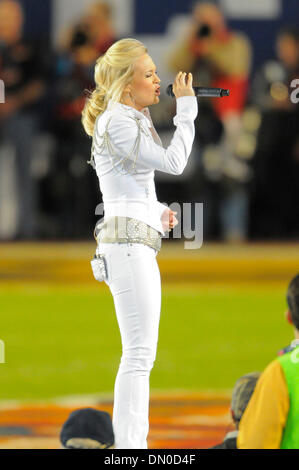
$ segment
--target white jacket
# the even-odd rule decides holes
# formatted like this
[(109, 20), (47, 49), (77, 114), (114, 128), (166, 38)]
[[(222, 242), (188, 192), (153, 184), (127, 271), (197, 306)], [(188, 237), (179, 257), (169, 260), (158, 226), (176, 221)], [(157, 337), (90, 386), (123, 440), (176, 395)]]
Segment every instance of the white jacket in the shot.
[(154, 179), (154, 172), (157, 170), (176, 175), (181, 174), (186, 166), (191, 150), (195, 134), (194, 121), (197, 115), (197, 99), (193, 96), (185, 96), (177, 99), (177, 113), (173, 120), (174, 124), (177, 128), (170, 144), (167, 149), (163, 148), (161, 141), (153, 125), (148, 108), (144, 108), (141, 112), (129, 106), (110, 101), (107, 109), (96, 119), (92, 151), (92, 160), (98, 176), (100, 188), (103, 198), (105, 217), (116, 216), (126, 216), (141, 220), (165, 235), (161, 221), (161, 216), (166, 207), (157, 201)]

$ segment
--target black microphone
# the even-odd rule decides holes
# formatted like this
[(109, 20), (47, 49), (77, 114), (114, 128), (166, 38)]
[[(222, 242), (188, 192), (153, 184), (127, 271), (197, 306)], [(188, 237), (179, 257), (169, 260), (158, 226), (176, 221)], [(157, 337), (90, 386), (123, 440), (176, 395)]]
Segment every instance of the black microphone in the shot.
[[(229, 96), (230, 92), (228, 89), (216, 88), (212, 88), (198, 87), (194, 86), (193, 89), (195, 93), (195, 96), (202, 97), (220, 97)], [(170, 84), (167, 88), (166, 92), (169, 96), (174, 97), (176, 97), (175, 96), (172, 89), (173, 84)]]

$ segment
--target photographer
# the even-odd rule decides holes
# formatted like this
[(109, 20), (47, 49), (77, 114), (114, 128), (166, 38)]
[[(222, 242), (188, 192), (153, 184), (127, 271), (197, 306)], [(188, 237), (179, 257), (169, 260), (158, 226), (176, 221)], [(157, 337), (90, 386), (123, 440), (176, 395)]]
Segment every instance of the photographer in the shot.
[(104, 54), (107, 50), (116, 40), (116, 34), (112, 22), (112, 11), (111, 6), (107, 3), (100, 1), (91, 4), (88, 9), (84, 20), (88, 30), (91, 39), (98, 52), (98, 56)]
[[(68, 40), (67, 48), (60, 52), (55, 61), (55, 82), (51, 125), (56, 144), (56, 148), (52, 164), (51, 172), (46, 183), (46, 187), (49, 194), (48, 199), (49, 212), (53, 215), (55, 222), (53, 226), (53, 236), (69, 238), (85, 236), (82, 228), (94, 223), (87, 218), (89, 201), (96, 190), (90, 180), (91, 176), (86, 164), (86, 156), (89, 152), (88, 141), (81, 130), (80, 117), (85, 100), (84, 90), (90, 88), (93, 84), (93, 75), (92, 68), (97, 56), (97, 51), (90, 40), (85, 25), (80, 23), (75, 26)], [(77, 217), (78, 213), (82, 214), (83, 220)]]
[[(52, 114), (52, 129), (56, 142), (56, 150), (51, 174), (47, 183), (47, 190), (50, 195), (49, 210), (58, 222), (54, 229), (54, 235), (66, 238), (75, 237), (80, 238), (86, 235), (94, 223), (93, 217), (89, 209), (91, 200), (97, 200), (97, 185), (92, 177), (90, 169), (86, 162), (90, 153), (90, 145), (89, 140), (82, 130), (81, 121), (81, 114), (86, 98), (85, 91), (94, 87), (94, 64), (99, 55), (104, 53), (114, 40), (112, 36), (112, 31), (108, 23), (108, 10), (104, 9), (104, 4), (100, 3), (92, 6), (76, 24), (66, 30), (60, 43), (60, 47), (55, 64), (55, 84)], [(99, 20), (97, 32), (94, 23)], [(103, 15), (100, 21), (99, 15)]]
[(250, 45), (246, 37), (242, 34), (230, 31), (219, 8), (212, 3), (206, 2), (195, 3), (193, 13), (191, 27), (186, 39), (176, 48), (169, 60), (169, 66), (173, 71), (188, 68), (195, 69), (194, 83), (199, 82), (203, 86), (227, 88), (231, 90), (231, 95), (224, 100), (213, 100), (212, 105), (218, 117), (224, 120), (227, 115), (234, 113), (240, 115), (244, 107), (247, 96), (248, 78), (251, 55)]
[[(207, 2), (195, 3), (189, 32), (186, 38), (177, 47), (169, 59), (169, 67), (174, 72), (185, 69), (192, 70), (195, 85), (217, 87), (230, 89), (230, 96), (223, 99), (199, 99), (199, 112), (197, 121), (196, 136), (202, 156), (202, 165), (206, 177), (205, 186), (206, 192), (204, 196), (208, 213), (213, 206), (220, 206), (218, 214), (222, 237), (228, 240), (241, 239), (247, 238), (247, 183), (251, 174), (246, 162), (237, 153), (237, 146), (241, 132), (241, 116), (246, 103), (251, 54), (251, 49), (247, 38), (242, 34), (230, 31), (220, 10), (215, 4)], [(205, 152), (211, 144), (216, 155), (213, 162), (218, 161), (211, 171), (211, 165)]]
[(292, 101), (292, 80), (299, 78), (299, 27), (289, 26), (279, 31), (276, 38), (276, 56), (265, 62), (255, 75), (251, 90), (251, 102), (261, 114), (261, 122), (258, 131), (256, 148), (253, 161), (254, 178), (252, 179), (251, 198), (251, 236), (256, 239), (265, 238), (298, 238), (299, 232), (299, 197), (298, 193), (299, 173), (299, 138), (298, 134), (299, 120), (299, 105)]
[[(50, 54), (42, 38), (30, 38), (24, 34), (24, 24), (26, 20), (21, 3), (14, 0), (1, 0), (0, 5), (0, 76), (5, 84), (5, 103), (1, 103), (0, 112), (0, 238), (13, 237), (17, 239), (32, 239), (38, 235), (39, 200), (39, 189), (32, 171), (32, 164), (34, 152), (34, 140), (38, 135), (41, 128), (42, 108), (47, 90), (49, 59)], [(10, 233), (6, 231), (7, 219), (14, 213), (8, 192), (6, 188), (12, 188), (12, 192), (16, 195), (16, 222)], [(11, 174), (9, 168), (13, 168)]]

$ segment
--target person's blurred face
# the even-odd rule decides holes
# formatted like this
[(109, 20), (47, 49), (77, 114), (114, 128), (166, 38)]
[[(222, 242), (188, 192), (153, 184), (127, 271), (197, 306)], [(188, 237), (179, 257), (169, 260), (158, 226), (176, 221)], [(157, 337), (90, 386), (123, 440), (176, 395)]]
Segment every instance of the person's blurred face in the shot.
[(134, 68), (134, 73), (132, 82), (126, 87), (125, 94), (128, 94), (133, 103), (132, 106), (139, 110), (139, 111), (145, 107), (159, 103), (159, 96), (160, 80), (157, 74), (156, 67), (151, 57), (147, 53), (136, 60)]
[(89, 6), (86, 17), (86, 22), (91, 29), (97, 31), (99, 35), (101, 30), (102, 29), (106, 29), (107, 24), (109, 24), (110, 20), (107, 8), (106, 6), (100, 3)]
[(280, 60), (288, 67), (294, 67), (298, 65), (299, 59), (299, 55), (298, 44), (291, 36), (285, 35), (278, 38), (276, 46), (277, 50), (277, 54)]
[(88, 15), (98, 21), (105, 21), (107, 18), (107, 10), (104, 5), (100, 4), (93, 4), (89, 7), (88, 11)]
[(193, 11), (193, 17), (196, 23), (205, 24), (209, 25), (213, 31), (218, 32), (222, 31), (225, 27), (225, 21), (221, 12), (216, 5), (205, 3), (201, 3), (196, 5)]
[(20, 36), (22, 28), (23, 22), (23, 13), (20, 5), (16, 2), (9, 0), (7, 1), (5, 0), (0, 2), (0, 38), (4, 41), (9, 43), (12, 42)]

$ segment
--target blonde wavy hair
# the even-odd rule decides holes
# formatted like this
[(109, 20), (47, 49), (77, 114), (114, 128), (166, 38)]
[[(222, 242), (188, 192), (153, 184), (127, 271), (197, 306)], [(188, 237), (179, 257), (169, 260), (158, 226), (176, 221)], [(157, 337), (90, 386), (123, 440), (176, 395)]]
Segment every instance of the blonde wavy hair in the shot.
[(93, 136), (95, 122), (97, 117), (104, 112), (107, 107), (109, 100), (116, 102), (120, 102), (125, 88), (133, 79), (134, 69), (134, 64), (136, 60), (147, 52), (146, 47), (138, 40), (129, 38), (122, 39), (116, 42), (107, 50), (105, 54), (98, 59), (95, 66), (95, 74), (94, 76), (96, 87), (87, 99), (82, 114), (82, 123), (85, 130), (88, 135)]

